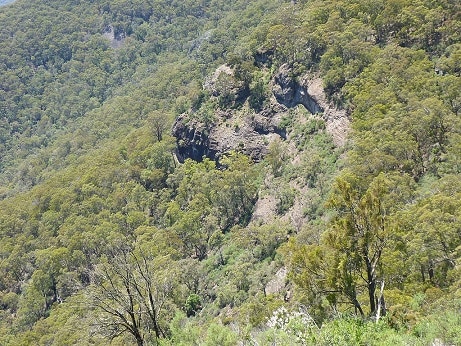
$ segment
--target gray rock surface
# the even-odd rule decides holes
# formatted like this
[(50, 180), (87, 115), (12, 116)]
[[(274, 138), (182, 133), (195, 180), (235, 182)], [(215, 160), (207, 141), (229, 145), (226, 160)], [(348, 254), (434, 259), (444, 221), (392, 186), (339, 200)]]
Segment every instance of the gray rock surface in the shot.
[(290, 69), (288, 65), (284, 63), (274, 77), (272, 90), (278, 102), (290, 108), (294, 107), (300, 104), (313, 114), (321, 114), (322, 118), (325, 122), (327, 131), (332, 135), (335, 145), (342, 146), (345, 144), (350, 125), (350, 122), (346, 110), (336, 107), (332, 102), (328, 101), (327, 97), (324, 91), (322, 79), (318, 76), (314, 76), (307, 74), (300, 79), (300, 81), (293, 77)]
[(278, 72), (274, 77), (272, 91), (277, 101), (289, 108), (292, 108), (300, 104), (304, 106), (310, 113), (315, 114), (322, 113), (324, 110), (320, 104), (310, 95), (306, 85), (304, 83), (300, 83), (294, 78), (288, 65), (284, 63), (280, 68)]
[[(238, 109), (218, 109), (215, 113), (215, 120), (212, 124), (206, 125), (194, 119), (187, 114), (183, 114), (176, 119), (172, 132), (177, 139), (177, 157), (182, 163), (187, 157), (200, 162), (205, 156), (216, 161), (224, 154), (232, 150), (239, 151), (249, 156), (255, 161), (260, 161), (267, 153), (269, 144), (277, 137), (286, 138), (285, 130), (280, 125), (283, 116), (287, 114), (289, 108), (302, 105), (313, 114), (319, 114), (326, 123), (326, 129), (333, 137), (334, 143), (338, 146), (344, 145), (349, 127), (349, 120), (345, 110), (336, 108), (327, 98), (324, 92), (321, 77), (306, 75), (300, 80), (293, 77), (289, 66), (285, 64), (281, 66), (273, 78), (270, 86), (273, 96), (266, 106), (258, 113), (246, 108)], [(212, 97), (219, 95), (218, 84), (221, 74), (232, 79), (234, 73), (229, 66), (223, 65), (216, 70), (204, 87), (211, 92)], [(241, 93), (240, 86), (231, 85), (235, 93)]]
[(219, 111), (215, 114), (218, 119), (208, 128), (196, 121), (188, 119), (186, 114), (178, 117), (173, 127), (173, 134), (177, 139), (178, 150), (177, 153), (178, 160), (181, 162), (188, 158), (200, 161), (205, 157), (215, 160), (219, 160), (222, 155), (232, 150), (241, 152), (249, 156), (255, 161), (260, 161), (267, 153), (267, 148), (269, 143), (276, 138), (285, 136), (285, 131), (279, 127), (281, 118), (279, 117), (280, 113), (275, 110), (266, 109), (262, 113), (243, 115), (235, 110), (223, 111)]

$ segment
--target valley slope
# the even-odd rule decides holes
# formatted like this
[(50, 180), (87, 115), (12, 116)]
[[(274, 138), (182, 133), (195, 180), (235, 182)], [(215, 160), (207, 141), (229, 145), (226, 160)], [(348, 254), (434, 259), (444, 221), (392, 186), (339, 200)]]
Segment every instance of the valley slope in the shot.
[(61, 1), (32, 2), (19, 0), (0, 9), (0, 345), (243, 345), (461, 344), (460, 316), (461, 180), (461, 5), (455, 0), (234, 1)]

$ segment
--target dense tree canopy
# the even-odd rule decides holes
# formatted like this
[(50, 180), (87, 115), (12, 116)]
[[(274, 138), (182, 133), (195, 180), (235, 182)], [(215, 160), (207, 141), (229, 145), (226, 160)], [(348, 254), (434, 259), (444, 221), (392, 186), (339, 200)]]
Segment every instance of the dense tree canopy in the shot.
[[(198, 0), (178, 1), (18, 1), (0, 8), (0, 320), (0, 345), (174, 345), (301, 344), (330, 345), (359, 344), (461, 344), (459, 288), (461, 172), (461, 5), (457, 0), (249, 1)], [(263, 159), (257, 163), (242, 153), (243, 143), (220, 157), (180, 163), (176, 155), (178, 140), (171, 135), (172, 126), (179, 114), (189, 127), (200, 126), (205, 136), (216, 121), (235, 135), (243, 123), (279, 116), (281, 137), (261, 126), (258, 130), (264, 138)], [(282, 69), (289, 71), (290, 88), (321, 78), (326, 108), (313, 115), (301, 104), (289, 107), (278, 102), (273, 92)], [(351, 126), (338, 129), (348, 135), (346, 145), (338, 146), (328, 113), (332, 108), (347, 114)], [(224, 63), (232, 73), (221, 73), (209, 87), (216, 68)]]

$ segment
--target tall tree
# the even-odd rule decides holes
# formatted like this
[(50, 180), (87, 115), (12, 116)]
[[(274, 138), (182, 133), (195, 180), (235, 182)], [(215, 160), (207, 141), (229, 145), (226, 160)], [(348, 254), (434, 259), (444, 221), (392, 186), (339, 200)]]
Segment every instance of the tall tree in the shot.
[(102, 332), (113, 338), (125, 333), (132, 334), (138, 346), (142, 346), (152, 339), (156, 340), (166, 336), (165, 328), (162, 320), (165, 306), (173, 291), (174, 285), (174, 273), (171, 269), (169, 256), (160, 256), (156, 257), (140, 249), (133, 249), (127, 245), (119, 245), (112, 248), (109, 254), (97, 268), (92, 278), (92, 285), (89, 291), (90, 298), (94, 305), (101, 314), (99, 322)]
[[(363, 292), (368, 296), (369, 316), (378, 316), (379, 301), (383, 302), (383, 296), (377, 297), (376, 293), (379, 283), (383, 284), (385, 276), (385, 266), (382, 262), (383, 253), (391, 249), (393, 242), (393, 215), (400, 206), (412, 200), (413, 180), (407, 175), (387, 174), (381, 173), (368, 184), (362, 179), (351, 173), (345, 173), (336, 180), (333, 192), (328, 205), (337, 212), (320, 244), (301, 246), (293, 252), (292, 261), (292, 271), (298, 285), (311, 291), (326, 296), (328, 300), (334, 307), (345, 298), (348, 303), (352, 304), (360, 315), (365, 315), (363, 304), (359, 299)], [(367, 288), (362, 292), (362, 287)]]
[(398, 206), (410, 201), (412, 197), (412, 181), (410, 177), (405, 175), (394, 175), (381, 173), (372, 180), (365, 191), (361, 190), (360, 179), (350, 173), (337, 179), (333, 195), (328, 204), (337, 211), (337, 215), (333, 222), (333, 227), (327, 235), (327, 243), (337, 252), (344, 257), (351, 273), (356, 274), (349, 279), (355, 281), (352, 287), (345, 286), (347, 295), (355, 302), (356, 297), (350, 293), (357, 291), (360, 281), (364, 281), (366, 285), (368, 296), (370, 315), (378, 314), (376, 291), (378, 283), (384, 279), (381, 260), (383, 252), (389, 248), (392, 235), (392, 220), (391, 216)]

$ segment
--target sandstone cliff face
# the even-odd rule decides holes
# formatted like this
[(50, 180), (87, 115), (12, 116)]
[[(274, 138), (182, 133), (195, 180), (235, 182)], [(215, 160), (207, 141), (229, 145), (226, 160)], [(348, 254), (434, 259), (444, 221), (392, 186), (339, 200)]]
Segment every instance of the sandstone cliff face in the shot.
[(303, 83), (299, 83), (295, 78), (291, 76), (291, 71), (288, 65), (284, 64), (280, 68), (276, 75), (274, 77), (272, 91), (277, 101), (289, 108), (292, 108), (300, 104), (304, 106), (310, 113), (315, 114), (321, 113), (325, 110), (312, 95), (310, 95), (305, 84)]
[[(326, 127), (333, 137), (334, 142), (337, 146), (341, 146), (345, 143), (349, 122), (346, 111), (335, 108), (327, 99), (322, 86), (322, 80), (318, 77), (305, 76), (300, 81), (292, 76), (288, 65), (282, 65), (270, 82), (271, 94), (268, 101), (260, 111), (256, 112), (245, 105), (245, 98), (249, 96), (239, 84), (232, 81), (233, 72), (230, 67), (224, 65), (219, 67), (204, 87), (208, 90), (212, 97), (220, 97), (225, 89), (226, 95), (230, 93), (236, 94), (230, 97), (231, 101), (240, 100), (242, 107), (238, 108), (217, 109), (214, 114), (215, 120), (210, 124), (205, 124), (195, 119), (188, 114), (183, 114), (176, 119), (172, 132), (177, 139), (177, 156), (180, 162), (188, 158), (199, 161), (206, 157), (217, 160), (226, 153), (232, 150), (239, 151), (249, 156), (255, 161), (260, 161), (267, 153), (269, 144), (276, 138), (286, 139), (286, 133), (281, 123), (283, 117), (287, 115), (290, 109), (302, 104), (311, 114), (318, 114), (326, 123)], [(225, 87), (219, 85), (223, 79), (231, 80)]]
[(290, 108), (294, 107), (301, 104), (312, 114), (319, 114), (325, 122), (327, 131), (332, 135), (335, 146), (344, 146), (350, 125), (350, 123), (346, 110), (335, 107), (333, 103), (328, 101), (323, 88), (323, 82), (320, 77), (307, 74), (301, 78), (299, 82), (292, 76), (289, 68), (286, 64), (281, 66), (278, 72), (274, 77), (273, 90), (274, 95), (278, 102)]
[(281, 119), (282, 109), (267, 108), (263, 112), (246, 115), (232, 110), (228, 111), (224, 111), (218, 110), (215, 115), (216, 119), (215, 123), (208, 127), (197, 121), (188, 119), (186, 114), (178, 117), (173, 127), (173, 134), (177, 139), (177, 157), (181, 163), (188, 158), (198, 161), (200, 161), (205, 157), (215, 160), (219, 160), (225, 153), (234, 150), (241, 152), (249, 156), (255, 161), (260, 161), (267, 153), (268, 144), (278, 137), (285, 138), (285, 130), (279, 126)]
[(322, 78), (315, 76), (317, 77), (304, 76), (301, 83), (306, 93), (322, 110), (322, 118), (325, 122), (327, 132), (332, 136), (334, 144), (338, 147), (344, 146), (346, 142), (348, 133), (350, 128), (350, 121), (346, 109), (337, 108), (333, 103), (328, 100), (324, 91)]

